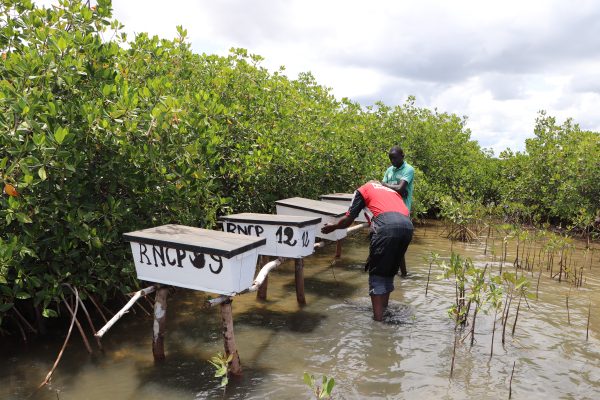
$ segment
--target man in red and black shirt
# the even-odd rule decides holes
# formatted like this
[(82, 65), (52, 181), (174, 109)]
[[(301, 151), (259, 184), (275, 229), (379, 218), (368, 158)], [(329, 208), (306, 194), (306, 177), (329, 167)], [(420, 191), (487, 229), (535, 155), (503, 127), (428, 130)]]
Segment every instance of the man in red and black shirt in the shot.
[(386, 187), (377, 181), (370, 181), (356, 190), (351, 204), (345, 216), (340, 219), (336, 224), (327, 224), (322, 227), (321, 232), (326, 234), (338, 229), (348, 228), (364, 207), (368, 208), (373, 214), (371, 222), (371, 234), (370, 251), (365, 268), (369, 273), (369, 292), (372, 303), (375, 321), (381, 321), (389, 300), (389, 295), (394, 289), (393, 280), (398, 271), (400, 263), (412, 238), (413, 232), (413, 226), (409, 217), (409, 212), (400, 194), (392, 189)]

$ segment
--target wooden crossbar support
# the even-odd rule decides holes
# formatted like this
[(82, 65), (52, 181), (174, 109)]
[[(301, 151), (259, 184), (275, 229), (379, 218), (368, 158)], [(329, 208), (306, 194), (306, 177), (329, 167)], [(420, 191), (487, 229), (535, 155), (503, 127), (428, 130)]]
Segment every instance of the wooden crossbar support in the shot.
[(97, 338), (101, 338), (120, 318), (128, 312), (129, 308), (131, 308), (140, 297), (145, 296), (155, 291), (156, 287), (154, 286), (150, 286), (135, 293), (125, 306), (110, 319), (95, 335)]

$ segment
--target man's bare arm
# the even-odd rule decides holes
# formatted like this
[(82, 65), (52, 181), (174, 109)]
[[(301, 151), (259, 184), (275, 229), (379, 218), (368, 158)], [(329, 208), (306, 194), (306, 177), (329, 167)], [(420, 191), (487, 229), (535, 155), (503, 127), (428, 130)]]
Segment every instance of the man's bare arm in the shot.
[(399, 184), (395, 184), (383, 183), (381, 184), (384, 186), (394, 190), (397, 192), (404, 198), (407, 196), (408, 192), (408, 185), (407, 181), (403, 180), (401, 180)]

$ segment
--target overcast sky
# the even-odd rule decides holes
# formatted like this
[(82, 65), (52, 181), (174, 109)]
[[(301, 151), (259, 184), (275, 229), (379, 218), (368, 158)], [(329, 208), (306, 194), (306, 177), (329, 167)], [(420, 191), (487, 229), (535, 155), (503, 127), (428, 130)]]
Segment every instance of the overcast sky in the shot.
[(600, 2), (572, 0), (435, 1), (273, 0), (113, 0), (114, 17), (125, 25), (127, 34), (146, 32), (170, 39), (176, 36), (176, 26), (181, 25), (188, 30), (189, 40), (195, 52), (226, 55), (231, 47), (242, 47), (265, 58), (263, 66), (273, 70), (285, 65), (288, 77), (295, 79), (299, 72), (312, 72), (319, 84), (329, 87), (337, 98), (347, 97), (366, 106), (380, 100), (390, 106), (403, 104), (409, 95), (414, 95), (419, 106), (468, 117), (468, 127), (482, 147), (492, 148), (496, 155), (503, 149), (523, 150), (525, 138), (532, 136), (537, 113), (542, 109), (562, 122), (570, 116), (584, 129), (600, 132)]

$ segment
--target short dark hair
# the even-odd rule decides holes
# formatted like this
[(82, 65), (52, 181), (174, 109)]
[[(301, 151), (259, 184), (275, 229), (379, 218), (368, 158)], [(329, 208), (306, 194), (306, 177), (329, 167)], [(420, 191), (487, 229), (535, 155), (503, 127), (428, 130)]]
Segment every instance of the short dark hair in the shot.
[(395, 146), (392, 146), (389, 152), (389, 154), (396, 153), (400, 153), (398, 154), (404, 155), (404, 153), (403, 149), (399, 146), (397, 145), (393, 145)]

